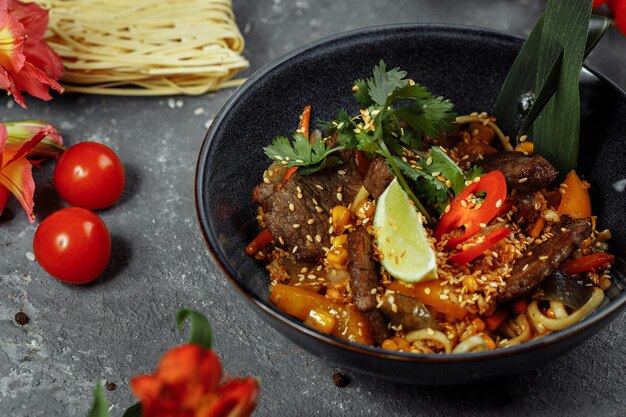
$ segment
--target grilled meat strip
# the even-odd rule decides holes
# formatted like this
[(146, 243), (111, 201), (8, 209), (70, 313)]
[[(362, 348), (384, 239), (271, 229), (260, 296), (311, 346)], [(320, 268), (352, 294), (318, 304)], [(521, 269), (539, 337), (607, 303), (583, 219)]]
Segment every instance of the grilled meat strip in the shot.
[(573, 219), (563, 214), (560, 220), (552, 229), (554, 236), (530, 248), (526, 255), (515, 263), (511, 275), (497, 297), (498, 303), (506, 302), (526, 294), (533, 290), (547, 277), (557, 270), (561, 263), (567, 259), (574, 250), (578, 248), (582, 241), (592, 233), (592, 224), (590, 218)]
[(525, 193), (531, 193), (546, 187), (557, 178), (558, 173), (554, 167), (545, 159), (541, 155), (527, 156), (520, 152), (506, 152), (485, 156), (482, 161), (478, 162), (486, 172), (497, 170), (501, 171), (504, 175), (509, 190), (516, 189), (520, 192)]
[(379, 197), (393, 180), (394, 178), (390, 171), (385, 158), (383, 157), (376, 157), (371, 163), (363, 182), (363, 185), (374, 199), (378, 199)]
[(330, 247), (330, 239), (328, 218), (331, 209), (338, 205), (346, 205), (353, 200), (363, 182), (352, 157), (342, 165), (308, 175), (300, 175), (295, 172), (285, 183), (260, 184), (255, 187), (252, 194), (253, 200), (262, 207), (264, 222), (276, 240), (276, 244), (293, 253), (297, 262), (316, 262), (325, 255), (323, 247)]
[(377, 308), (377, 301), (375, 295), (372, 294), (372, 289), (376, 289), (379, 284), (379, 275), (377, 266), (372, 256), (372, 243), (371, 238), (364, 227), (358, 227), (348, 235), (348, 270), (350, 274), (350, 284), (355, 305), (358, 311), (360, 311), (369, 323), (371, 332), (374, 339), (377, 344), (381, 343), (390, 335), (386, 320)]

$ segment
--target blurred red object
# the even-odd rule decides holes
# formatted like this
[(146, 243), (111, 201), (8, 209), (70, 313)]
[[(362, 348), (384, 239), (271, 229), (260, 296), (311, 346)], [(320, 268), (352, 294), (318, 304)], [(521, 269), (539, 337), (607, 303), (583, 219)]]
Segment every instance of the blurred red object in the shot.
[(131, 389), (138, 398), (142, 407), (142, 417), (246, 417), (252, 414), (257, 404), (259, 395), (259, 385), (255, 378), (233, 379), (222, 382), (222, 369), (220, 361), (215, 353), (196, 344), (187, 344), (172, 349), (163, 356), (154, 374), (135, 377), (131, 382)]
[(607, 7), (614, 16), (616, 25), (621, 32), (626, 35), (626, 0), (593, 0), (593, 8), (597, 8), (605, 4), (607, 5)]
[(35, 3), (23, 3), (17, 0), (0, 0), (0, 65), (0, 88), (7, 90), (22, 107), (26, 108), (22, 91), (44, 100), (48, 100), (52, 98), (49, 93), (50, 88), (60, 92), (64, 90), (57, 81), (64, 73), (63, 63), (60, 58), (47, 44), (44, 37), (48, 22), (48, 11)]

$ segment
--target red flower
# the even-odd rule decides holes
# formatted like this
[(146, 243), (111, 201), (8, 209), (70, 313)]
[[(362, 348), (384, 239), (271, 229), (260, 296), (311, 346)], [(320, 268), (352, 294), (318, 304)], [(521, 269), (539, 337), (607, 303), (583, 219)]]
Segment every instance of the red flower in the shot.
[(135, 377), (131, 381), (131, 389), (142, 404), (142, 417), (246, 417), (252, 413), (258, 401), (259, 389), (258, 382), (254, 378), (234, 379), (221, 383), (222, 373), (220, 360), (214, 352), (194, 344), (187, 344), (168, 351), (162, 358), (154, 374)]
[(593, 0), (593, 8), (599, 7), (606, 3), (607, 7), (615, 17), (615, 22), (619, 30), (626, 35), (626, 0)]
[(48, 12), (35, 3), (23, 3), (17, 0), (0, 0), (0, 86), (14, 96), (15, 101), (25, 108), (26, 106), (21, 92), (25, 91), (31, 95), (44, 100), (50, 100), (49, 88), (63, 93), (63, 89), (57, 81), (63, 74), (63, 65), (61, 59), (47, 44), (44, 39), (44, 35), (48, 22)]
[(16, 197), (27, 213), (30, 223), (34, 222), (33, 208), (34, 204), (33, 200), (35, 185), (32, 174), (32, 165), (35, 161), (28, 161), (27, 157), (42, 158), (55, 156), (64, 150), (62, 139), (54, 127), (41, 121), (26, 121), (24, 122), (9, 122), (0, 125), (0, 215), (3, 210), (11, 193)]

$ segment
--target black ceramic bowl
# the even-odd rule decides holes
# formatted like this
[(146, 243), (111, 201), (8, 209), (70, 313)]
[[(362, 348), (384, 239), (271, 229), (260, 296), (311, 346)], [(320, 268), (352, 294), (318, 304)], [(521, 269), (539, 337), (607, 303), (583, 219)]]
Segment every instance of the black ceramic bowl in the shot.
[[(273, 327), (297, 344), (323, 359), (354, 370), (400, 382), (436, 385), (458, 384), (499, 375), (519, 373), (568, 351), (607, 325), (626, 304), (626, 294), (621, 293), (589, 318), (567, 329), (516, 347), (479, 353), (448, 355), (398, 353), (345, 342), (310, 329), (280, 311), (269, 302), (268, 277), (262, 265), (246, 254), (244, 248), (258, 232), (255, 204), (251, 202), (251, 189), (261, 181), (263, 171), (270, 163), (261, 150), (277, 135), (293, 132), (303, 105), (312, 104), (315, 118), (330, 119), (341, 106), (356, 113), (351, 87), (354, 79), (369, 76), (375, 64), (383, 58), (389, 67), (400, 67), (433, 92), (451, 99), (459, 114), (491, 109), (497, 93), (523, 41), (519, 38), (480, 29), (435, 25), (397, 25), (371, 28), (340, 34), (297, 50), (262, 68), (234, 93), (216, 117), (203, 143), (197, 164), (196, 185), (196, 203), (200, 224), (209, 249), (235, 288), (250, 301), (254, 310)], [(584, 70), (581, 77), (582, 113), (582, 145), (579, 169), (592, 184), (593, 206), (601, 227), (610, 227), (614, 235), (612, 250), (620, 258), (616, 269), (616, 280), (624, 280), (624, 255), (626, 251), (626, 224), (624, 217), (626, 194), (612, 185), (626, 177), (626, 94), (608, 80), (590, 70)]]

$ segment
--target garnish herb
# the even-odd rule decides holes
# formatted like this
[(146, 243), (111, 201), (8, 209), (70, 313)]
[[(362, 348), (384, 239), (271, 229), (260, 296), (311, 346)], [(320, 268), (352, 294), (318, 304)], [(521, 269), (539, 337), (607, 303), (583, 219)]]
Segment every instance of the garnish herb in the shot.
[(497, 98), (492, 112), (498, 119), (498, 123), (503, 130), (510, 133), (514, 142), (519, 135), (532, 133), (535, 144), (535, 150), (549, 159), (563, 175), (576, 167), (579, 142), (580, 105), (578, 89), (578, 81), (583, 59), (587, 56), (599, 41), (609, 26), (610, 20), (600, 16), (591, 16), (591, 0), (549, 0), (545, 13), (537, 22), (510, 70)]
[[(356, 80), (353, 87), (354, 95), (360, 106), (359, 114), (351, 118), (345, 110), (340, 110), (335, 120), (321, 124), (330, 134), (336, 134), (338, 146), (330, 148), (319, 141), (311, 145), (302, 135), (295, 134), (293, 143), (282, 137), (277, 138), (264, 150), (267, 156), (284, 166), (299, 166), (299, 174), (311, 173), (339, 163), (339, 159), (331, 154), (342, 149), (360, 150), (371, 156), (379, 154), (385, 157), (394, 175), (430, 225), (435, 225), (431, 215), (414, 193), (413, 188), (427, 197), (428, 201), (439, 202), (449, 201), (449, 187), (443, 182), (431, 176), (427, 179), (406, 169), (413, 169), (400, 159), (404, 147), (419, 155), (423, 136), (438, 137), (450, 129), (456, 116), (452, 111), (453, 105), (449, 100), (431, 94), (426, 87), (405, 78), (407, 73), (397, 68), (387, 71), (385, 62), (381, 60), (367, 80)], [(430, 167), (425, 171), (431, 173), (438, 169), (441, 175), (450, 181), (455, 192), (463, 187), (466, 178), (460, 168), (438, 148), (432, 156), (436, 168)], [(403, 174), (406, 170), (408, 177), (417, 183), (411, 188)]]

